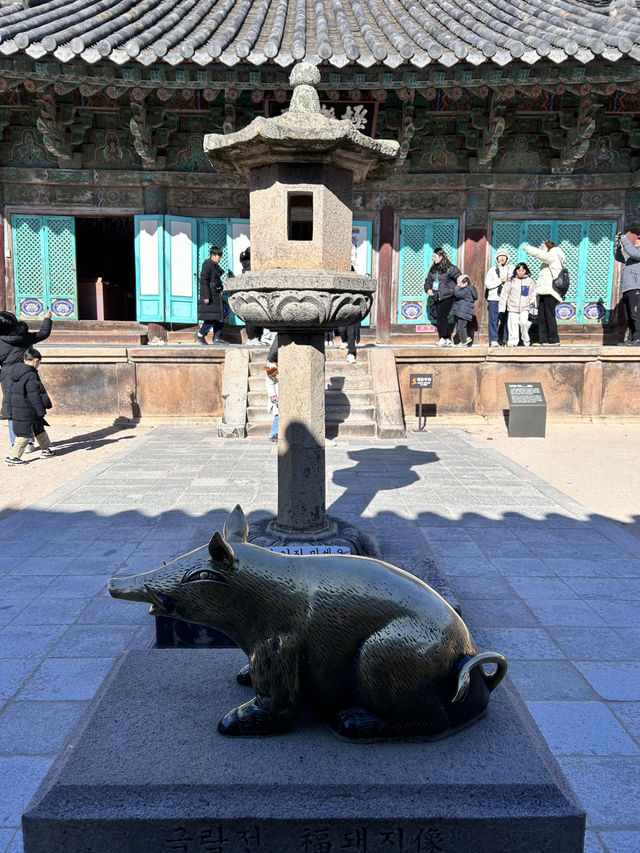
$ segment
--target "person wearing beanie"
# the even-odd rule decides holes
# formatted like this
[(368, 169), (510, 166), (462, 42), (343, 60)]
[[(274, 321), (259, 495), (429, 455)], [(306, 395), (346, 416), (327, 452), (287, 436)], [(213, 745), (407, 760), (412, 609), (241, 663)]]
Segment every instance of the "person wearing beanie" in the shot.
[(500, 312), (499, 305), (500, 295), (505, 284), (514, 274), (514, 265), (509, 263), (509, 251), (502, 247), (496, 251), (495, 263), (487, 272), (485, 278), (485, 287), (488, 306), (489, 336), (490, 346), (497, 347), (500, 342), (504, 344), (507, 332), (504, 312)]

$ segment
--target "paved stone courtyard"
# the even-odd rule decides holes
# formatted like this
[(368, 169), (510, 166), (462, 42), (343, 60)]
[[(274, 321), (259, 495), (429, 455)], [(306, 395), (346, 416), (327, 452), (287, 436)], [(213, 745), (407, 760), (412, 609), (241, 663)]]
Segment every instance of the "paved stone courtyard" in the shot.
[[(600, 515), (593, 515), (571, 499), (461, 430), (440, 427), (398, 442), (340, 441), (327, 447), (329, 512), (362, 527), (375, 542), (382, 557), (431, 580), (434, 562), (443, 570), (481, 650), (494, 649), (509, 657), (510, 675), (588, 813), (587, 853), (639, 853), (640, 844), (640, 546), (638, 539)], [(149, 570), (191, 548), (204, 544), (237, 502), (252, 519), (276, 512), (276, 447), (267, 441), (220, 440), (211, 427), (165, 426), (128, 442), (122, 449), (28, 507), (0, 520), (0, 787), (0, 851), (21, 852), (20, 814), (116, 659), (127, 648), (149, 646), (154, 630), (145, 605), (111, 600), (104, 586), (111, 575)]]

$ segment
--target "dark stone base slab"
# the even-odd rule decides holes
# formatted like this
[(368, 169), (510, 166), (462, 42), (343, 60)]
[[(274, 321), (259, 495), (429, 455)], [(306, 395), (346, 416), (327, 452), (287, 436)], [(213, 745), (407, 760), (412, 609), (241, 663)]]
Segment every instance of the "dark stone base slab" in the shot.
[(423, 853), (427, 851), (489, 853), (582, 853), (585, 816), (517, 694), (507, 681), (494, 692), (487, 714), (476, 724), (435, 743), (408, 741), (359, 744), (344, 742), (306, 714), (299, 717), (291, 733), (271, 738), (231, 739), (217, 734), (216, 723), (225, 712), (252, 694), (235, 682), (235, 673), (247, 659), (239, 650), (134, 650), (126, 655), (62, 758), (53, 767), (23, 816), (24, 853), (161, 853), (165, 851), (234, 853)]
[(249, 530), (248, 542), (263, 547), (282, 546), (291, 548), (293, 554), (296, 545), (317, 546), (321, 550), (323, 546), (332, 546), (345, 548), (347, 553), (354, 555), (377, 556), (373, 542), (365, 533), (351, 523), (338, 518), (327, 515), (327, 528), (319, 530), (298, 531), (280, 527), (277, 523), (276, 518), (264, 518), (251, 523)]

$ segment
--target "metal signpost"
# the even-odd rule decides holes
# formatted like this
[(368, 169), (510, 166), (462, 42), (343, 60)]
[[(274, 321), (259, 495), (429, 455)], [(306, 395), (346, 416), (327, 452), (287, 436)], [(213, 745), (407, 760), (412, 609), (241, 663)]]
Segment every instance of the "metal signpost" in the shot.
[(423, 389), (431, 389), (433, 384), (433, 374), (410, 374), (410, 388), (412, 389), (419, 388), (418, 428), (417, 431), (423, 431), (426, 426), (426, 416), (423, 422)]
[(545, 437), (547, 407), (541, 383), (534, 382), (526, 383), (505, 383), (509, 404), (508, 437)]

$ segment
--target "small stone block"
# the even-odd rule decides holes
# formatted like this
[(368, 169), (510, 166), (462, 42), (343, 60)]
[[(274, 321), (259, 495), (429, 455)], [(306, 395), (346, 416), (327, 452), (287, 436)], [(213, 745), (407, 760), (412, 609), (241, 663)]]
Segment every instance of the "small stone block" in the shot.
[(402, 741), (357, 744), (338, 739), (329, 729), (303, 713), (290, 733), (274, 737), (235, 739), (219, 735), (215, 726), (223, 714), (252, 695), (234, 679), (247, 657), (239, 650), (131, 650), (95, 705), (71, 750), (53, 766), (23, 817), (24, 853), (114, 853), (157, 853), (161, 850), (219, 849), (229, 853), (274, 853), (350, 849), (381, 853), (391, 849), (411, 853), (425, 850), (526, 853), (583, 853), (585, 815), (519, 697), (507, 680), (495, 691), (484, 719), (448, 738), (432, 742)]

